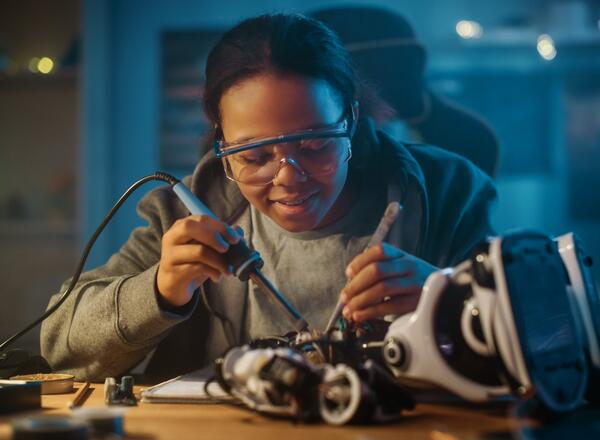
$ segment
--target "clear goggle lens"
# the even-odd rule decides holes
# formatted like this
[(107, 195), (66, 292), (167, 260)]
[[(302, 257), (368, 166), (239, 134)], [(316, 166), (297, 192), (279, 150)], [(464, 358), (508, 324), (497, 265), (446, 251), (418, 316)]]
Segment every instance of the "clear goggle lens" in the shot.
[(300, 140), (292, 142), (286, 142), (257, 147), (223, 157), (227, 177), (238, 182), (257, 185), (265, 185), (273, 181), (280, 169), (285, 164), (296, 167), (303, 175), (312, 176), (321, 176), (334, 173), (341, 165), (349, 160), (351, 156), (350, 138), (345, 137), (325, 137)]

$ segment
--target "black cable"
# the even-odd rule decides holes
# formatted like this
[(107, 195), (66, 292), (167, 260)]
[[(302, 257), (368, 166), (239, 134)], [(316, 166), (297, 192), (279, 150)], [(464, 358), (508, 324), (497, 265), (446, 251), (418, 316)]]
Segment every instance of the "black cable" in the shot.
[(225, 336), (230, 347), (237, 345), (237, 338), (235, 334), (233, 322), (224, 314), (220, 312), (213, 308), (209, 301), (207, 297), (206, 291), (203, 285), (199, 289), (199, 294), (203, 304), (209, 313), (213, 315), (220, 320), (222, 325)]
[(80, 259), (78, 263), (74, 274), (69, 285), (56, 303), (46, 310), (47, 311), (29, 325), (0, 344), (0, 352), (2, 352), (5, 348), (42, 322), (52, 314), (64, 303), (71, 293), (76, 285), (82, 272), (91, 249), (97, 239), (119, 208), (135, 190), (144, 184), (150, 181), (161, 181), (166, 182), (172, 185), (179, 183), (179, 180), (168, 174), (161, 172), (155, 172), (154, 174), (143, 177), (130, 186), (115, 204), (87, 243)]

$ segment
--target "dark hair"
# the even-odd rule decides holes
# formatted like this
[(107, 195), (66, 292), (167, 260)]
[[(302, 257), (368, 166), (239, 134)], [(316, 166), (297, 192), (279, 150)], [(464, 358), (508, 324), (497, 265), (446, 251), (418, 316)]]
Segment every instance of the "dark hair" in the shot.
[(335, 33), (319, 21), (297, 14), (268, 14), (245, 20), (224, 34), (208, 56), (206, 67), (206, 80), (204, 94), (204, 110), (209, 120), (216, 124), (220, 124), (220, 99), (227, 90), (241, 81), (262, 73), (291, 74), (324, 80), (338, 92), (345, 108), (349, 108), (356, 95), (355, 74), (346, 51)]

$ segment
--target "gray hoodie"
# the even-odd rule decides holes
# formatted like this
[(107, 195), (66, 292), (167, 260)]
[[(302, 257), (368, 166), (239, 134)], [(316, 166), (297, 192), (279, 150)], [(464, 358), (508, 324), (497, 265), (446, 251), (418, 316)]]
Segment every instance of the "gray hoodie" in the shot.
[[(149, 376), (158, 379), (168, 378), (205, 366), (232, 344), (242, 344), (244, 305), (248, 290), (246, 284), (232, 277), (224, 277), (217, 287), (208, 280), (188, 305), (177, 309), (170, 309), (161, 303), (155, 283), (163, 233), (178, 219), (189, 214), (168, 186), (148, 192), (138, 205), (138, 214), (148, 222), (148, 226), (136, 228), (123, 246), (105, 265), (83, 274), (71, 295), (59, 309), (43, 323), (41, 330), (41, 350), (53, 369), (74, 374), (80, 380), (100, 380), (125, 373), (155, 349), (146, 370)], [(379, 132), (368, 122), (361, 124), (353, 141), (353, 156), (350, 166), (376, 175), (387, 190), (388, 201), (400, 201), (405, 209), (388, 236), (388, 242), (439, 267), (454, 265), (468, 257), (473, 247), (492, 233), (489, 210), (497, 194), (492, 181), (470, 162), (452, 153), (427, 145), (402, 144)], [(221, 162), (210, 151), (199, 163), (191, 176), (183, 180), (218, 216), (228, 223), (234, 223), (248, 205), (234, 183), (225, 178)], [(59, 298), (57, 293), (50, 299), (50, 306)]]

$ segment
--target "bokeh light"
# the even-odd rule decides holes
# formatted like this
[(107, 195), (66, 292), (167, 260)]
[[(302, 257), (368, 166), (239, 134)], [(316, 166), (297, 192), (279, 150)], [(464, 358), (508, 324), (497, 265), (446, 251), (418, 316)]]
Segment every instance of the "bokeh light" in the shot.
[(483, 30), (481, 26), (478, 22), (469, 20), (459, 20), (456, 25), (456, 31), (459, 36), (464, 39), (470, 39), (479, 38), (483, 35)]
[(537, 50), (541, 57), (547, 60), (553, 60), (556, 56), (557, 53), (553, 39), (547, 34), (543, 34), (538, 37), (537, 42)]
[(49, 73), (53, 70), (54, 66), (54, 62), (51, 58), (47, 57), (42, 57), (39, 61), (37, 65), (37, 69), (40, 73), (44, 74), (48, 74)]

